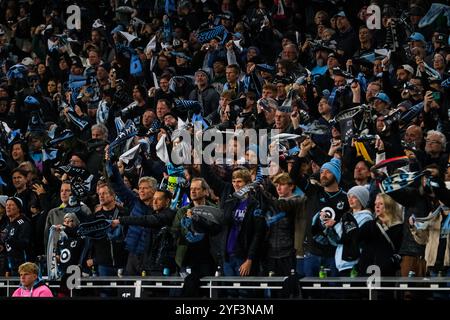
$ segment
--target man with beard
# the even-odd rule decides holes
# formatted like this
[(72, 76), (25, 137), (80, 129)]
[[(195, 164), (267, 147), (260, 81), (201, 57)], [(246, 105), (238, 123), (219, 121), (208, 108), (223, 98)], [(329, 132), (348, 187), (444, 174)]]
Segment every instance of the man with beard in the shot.
[(322, 75), (327, 71), (327, 62), (329, 53), (332, 53), (331, 49), (321, 46), (319, 46), (314, 52), (315, 59), (313, 60), (317, 63), (316, 64), (312, 69), (311, 71), (311, 75), (312, 77)]
[(301, 151), (298, 156), (290, 173), (292, 179), (305, 193), (308, 198), (306, 205), (306, 209), (308, 222), (306, 227), (304, 269), (305, 276), (310, 277), (317, 277), (321, 266), (330, 269), (330, 276), (337, 276), (337, 270), (335, 265), (334, 256), (336, 248), (328, 242), (324, 233), (324, 226), (326, 221), (320, 218), (320, 213), (324, 212), (328, 214), (327, 219), (332, 219), (338, 222), (342, 216), (349, 208), (346, 193), (338, 186), (341, 179), (341, 160), (335, 157), (321, 166), (320, 173), (320, 185), (313, 184), (312, 180), (301, 174), (300, 170), (302, 161), (308, 154), (312, 154), (313, 150), (313, 143), (311, 139), (307, 138), (302, 142)]

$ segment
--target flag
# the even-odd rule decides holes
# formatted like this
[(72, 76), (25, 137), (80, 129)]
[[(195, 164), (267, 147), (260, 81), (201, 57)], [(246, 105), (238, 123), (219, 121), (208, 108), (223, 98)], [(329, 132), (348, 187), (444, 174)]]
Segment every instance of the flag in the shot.
[(43, 155), (42, 160), (44, 162), (48, 160), (53, 160), (57, 158), (58, 149), (54, 149), (52, 148), (50, 149), (43, 149), (42, 152)]
[(139, 144), (138, 144), (121, 155), (119, 156), (119, 160), (126, 164), (127, 164), (134, 159), (139, 152), (140, 150), (141, 145)]
[(146, 46), (145, 51), (151, 50), (154, 51), (156, 50), (156, 34), (148, 43)]
[(136, 39), (138, 38), (138, 37), (131, 34), (127, 32), (121, 31), (118, 32), (121, 34), (125, 39), (126, 37), (127, 43), (128, 41), (128, 46), (130, 46), (131, 42), (132, 42)]
[(166, 136), (164, 133), (160, 138), (156, 146), (156, 153), (159, 159), (165, 163), (167, 163), (166, 164), (170, 162), (169, 154), (167, 148), (167, 146), (165, 142)]
[(194, 114), (192, 117), (192, 123), (195, 125), (196, 122), (200, 122), (203, 128), (204, 129), (208, 129), (209, 127), (208, 123), (204, 120), (203, 116), (199, 113), (198, 114)]
[(436, 3), (432, 3), (432, 4), (428, 12), (423, 16), (419, 22), (418, 27), (421, 28), (425, 27), (432, 24), (438, 17), (442, 14), (447, 17), (447, 26), (450, 26), (450, 6), (444, 4)]
[(65, 130), (61, 132), (61, 133), (58, 137), (54, 138), (47, 143), (49, 146), (53, 146), (56, 145), (61, 142), (69, 139), (74, 137), (74, 136), (73, 132), (69, 129), (65, 129)]

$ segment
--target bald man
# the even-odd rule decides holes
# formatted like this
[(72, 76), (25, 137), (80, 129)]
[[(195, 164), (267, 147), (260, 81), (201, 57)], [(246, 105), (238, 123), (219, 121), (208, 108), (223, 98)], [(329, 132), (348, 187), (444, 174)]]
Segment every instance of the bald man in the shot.
[(420, 149), (422, 147), (423, 141), (423, 133), (422, 128), (416, 125), (410, 125), (406, 130), (404, 138), (405, 142), (410, 143), (414, 143), (416, 148)]

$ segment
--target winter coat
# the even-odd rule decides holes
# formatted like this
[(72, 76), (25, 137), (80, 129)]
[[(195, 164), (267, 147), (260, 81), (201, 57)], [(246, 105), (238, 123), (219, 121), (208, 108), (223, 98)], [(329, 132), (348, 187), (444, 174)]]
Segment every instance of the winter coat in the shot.
[(28, 255), (30, 247), (31, 235), (31, 225), (29, 221), (25, 216), (22, 215), (13, 221), (8, 223), (5, 230), (1, 230), (6, 236), (4, 240), (4, 244), (6, 251), (9, 266), (13, 275), (17, 274), (18, 268), (24, 262), (28, 261)]
[[(106, 162), (106, 166), (108, 167), (107, 171), (112, 172), (112, 176), (110, 176), (112, 186), (119, 198), (125, 205), (125, 206), (130, 212), (130, 217), (139, 217), (148, 215), (150, 211), (150, 207), (140, 200), (138, 196), (134, 193), (125, 185), (116, 165), (112, 166), (110, 162)], [(127, 252), (137, 255), (143, 255), (146, 249), (146, 240), (150, 231), (148, 228), (136, 225), (131, 225), (128, 229), (125, 240)]]
[[(442, 215), (438, 215), (438, 216), (427, 223), (425, 228), (419, 229), (414, 225), (410, 227), (413, 236), (415, 241), (420, 244), (425, 246), (425, 258), (427, 267), (434, 266), (436, 262), (437, 257), (440, 238), (440, 232), (442, 220)], [(450, 265), (450, 234), (448, 234), (447, 239), (444, 258), (444, 266), (449, 267)]]
[(147, 228), (146, 237), (143, 241), (145, 246), (144, 251), (144, 264), (143, 269), (147, 271), (162, 270), (162, 268), (167, 267), (173, 268), (174, 267), (172, 262), (165, 262), (166, 265), (160, 265), (156, 258), (160, 249), (161, 251), (160, 233), (163, 228), (171, 226), (176, 212), (169, 208), (166, 208), (158, 212), (151, 210), (149, 214), (142, 216), (125, 216), (119, 218), (121, 224), (130, 226), (129, 230), (134, 226), (141, 226)]

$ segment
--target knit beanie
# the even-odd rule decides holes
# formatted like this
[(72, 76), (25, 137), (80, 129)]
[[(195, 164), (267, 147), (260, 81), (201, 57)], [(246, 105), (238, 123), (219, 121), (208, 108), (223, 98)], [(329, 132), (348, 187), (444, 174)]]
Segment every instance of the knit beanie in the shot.
[(15, 196), (11, 196), (13, 197), (9, 197), (6, 201), (10, 200), (14, 202), (19, 209), (19, 212), (24, 213), (22, 212), (23, 210), (23, 201), (19, 198)]
[(361, 186), (355, 186), (351, 188), (347, 193), (348, 196), (353, 195), (358, 199), (362, 206), (362, 208), (366, 208), (368, 204), (369, 200), (369, 192), (367, 187)]
[(334, 176), (338, 184), (339, 182), (340, 184), (341, 176), (341, 161), (335, 157), (328, 162), (323, 164), (320, 170), (321, 173), (324, 169), (326, 169), (331, 172)]

